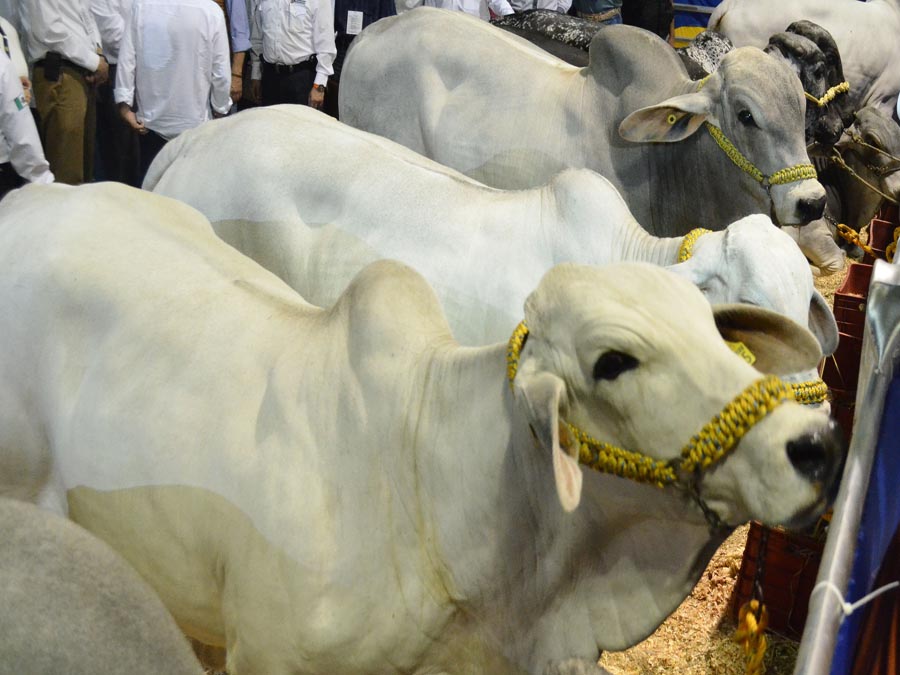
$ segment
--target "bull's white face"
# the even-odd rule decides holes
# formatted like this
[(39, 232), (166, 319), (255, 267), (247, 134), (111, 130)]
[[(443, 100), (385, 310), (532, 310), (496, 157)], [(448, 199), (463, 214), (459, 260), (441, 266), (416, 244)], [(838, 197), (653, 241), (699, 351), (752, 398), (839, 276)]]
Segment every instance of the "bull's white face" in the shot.
[[(763, 174), (770, 175), (780, 170), (809, 162), (805, 141), (805, 115), (806, 103), (800, 80), (784, 62), (753, 48), (739, 48), (724, 56), (718, 72), (722, 78), (721, 96), (714, 114), (726, 135)], [(807, 223), (820, 217), (825, 203), (825, 189), (814, 178), (780, 185), (773, 185), (769, 188), (775, 219), (782, 225)], [(758, 77), (761, 72), (766, 74), (764, 78)]]
[[(767, 215), (755, 214), (732, 223), (723, 231), (706, 234), (696, 241), (692, 257), (687, 261), (669, 269), (696, 284), (711, 304), (741, 303), (772, 310), (811, 330), (816, 337), (824, 354), (831, 354), (837, 346), (838, 334), (835, 319), (824, 298), (816, 291), (809, 265), (793, 239), (774, 225)], [(811, 379), (816, 373), (807, 373), (801, 377)]]
[[(718, 331), (710, 305), (692, 284), (664, 270), (643, 265), (626, 264), (595, 268), (566, 265), (552, 269), (526, 303), (526, 319), (531, 330), (516, 382), (534, 412), (535, 395), (529, 389), (533, 381), (559, 379), (562, 393), (558, 400), (559, 416), (600, 440), (664, 460), (679, 458), (683, 445), (737, 395), (762, 375), (730, 350)], [(729, 457), (706, 473), (701, 483), (701, 496), (725, 522), (734, 524), (753, 519), (782, 524), (822, 510), (841, 459), (835, 430), (826, 415), (788, 401), (752, 428)], [(792, 369), (819, 356), (815, 341), (807, 331), (784, 320), (783, 340), (795, 340), (797, 347), (783, 343), (781, 358)], [(558, 472), (566, 469), (565, 458), (554, 458)], [(568, 485), (557, 486), (564, 494)]]

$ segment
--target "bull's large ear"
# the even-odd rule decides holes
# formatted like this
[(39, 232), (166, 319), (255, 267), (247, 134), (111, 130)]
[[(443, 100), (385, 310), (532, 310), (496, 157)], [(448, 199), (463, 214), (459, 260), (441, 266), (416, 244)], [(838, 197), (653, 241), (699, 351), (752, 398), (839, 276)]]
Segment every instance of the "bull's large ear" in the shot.
[(525, 402), (531, 428), (541, 446), (551, 454), (557, 493), (563, 509), (568, 512), (574, 511), (580, 501), (583, 477), (577, 458), (573, 458), (560, 446), (559, 421), (559, 407), (565, 404), (565, 384), (559, 377), (546, 372), (520, 371), (516, 378), (516, 390)]
[(713, 305), (713, 312), (719, 332), (726, 341), (743, 343), (755, 357), (754, 367), (765, 374), (786, 375), (816, 368), (822, 356), (819, 343), (811, 331), (788, 318), (773, 311), (753, 306), (740, 304)]
[(827, 356), (833, 354), (837, 348), (839, 339), (838, 328), (834, 315), (823, 296), (818, 291), (814, 291), (810, 305), (808, 326), (819, 343), (823, 354)]
[(636, 110), (627, 116), (619, 125), (619, 134), (623, 139), (634, 142), (675, 142), (680, 141), (696, 132), (711, 113), (713, 101), (705, 91), (676, 96), (657, 104)]

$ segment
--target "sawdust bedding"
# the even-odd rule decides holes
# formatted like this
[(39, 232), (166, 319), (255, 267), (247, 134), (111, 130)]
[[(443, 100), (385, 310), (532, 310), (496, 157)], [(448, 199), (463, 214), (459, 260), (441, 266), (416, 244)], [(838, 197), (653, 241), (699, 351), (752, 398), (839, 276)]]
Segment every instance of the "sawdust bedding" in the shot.
[[(674, 613), (647, 639), (625, 651), (604, 653), (599, 664), (613, 675), (744, 675), (744, 662), (740, 647), (730, 639), (736, 627), (732, 617), (731, 603), (749, 531), (749, 524), (736, 529), (716, 552), (695, 588)], [(793, 640), (770, 633), (765, 663), (767, 675), (790, 675), (793, 671), (799, 644)], [(816, 278), (815, 286), (832, 306), (835, 293), (845, 278), (849, 267), (830, 275)], [(208, 668), (207, 675), (224, 675), (223, 671)]]

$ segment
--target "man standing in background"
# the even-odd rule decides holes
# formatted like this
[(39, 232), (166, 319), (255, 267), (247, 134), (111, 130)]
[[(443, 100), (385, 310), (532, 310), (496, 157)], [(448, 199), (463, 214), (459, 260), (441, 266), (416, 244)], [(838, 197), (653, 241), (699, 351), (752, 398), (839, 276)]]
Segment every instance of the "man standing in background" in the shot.
[(251, 49), (250, 37), (249, 14), (248, 0), (214, 0), (221, 8), (225, 17), (229, 40), (229, 48), (231, 56), (231, 99), (235, 105), (243, 98), (243, 82), (245, 55)]
[(155, 156), (167, 141), (215, 116), (228, 114), (230, 107), (231, 72), (225, 19), (221, 10), (210, 0), (134, 0), (120, 49), (117, 77), (114, 93), (120, 114), (140, 138), (141, 182)]
[(344, 59), (352, 41), (361, 30), (379, 19), (396, 14), (396, 6), (394, 0), (334, 0), (334, 20), (336, 55), (333, 65), (334, 74), (328, 80), (324, 111), (338, 119), (338, 99), (340, 75)]
[(21, 19), (29, 60), (33, 67), (33, 90), (40, 122), (40, 130), (47, 158), (58, 182), (78, 184), (93, 180), (93, 161), (96, 114), (94, 87), (102, 84), (108, 79), (108, 65), (102, 54), (99, 34), (88, 0), (23, 0)]
[(54, 178), (44, 154), (33, 117), (27, 104), (18, 69), (3, 48), (0, 52), (0, 135), (3, 141), (3, 165), (0, 169), (0, 197), (25, 182), (52, 183)]
[(103, 51), (109, 64), (109, 80), (97, 88), (97, 140), (100, 162), (100, 174), (103, 179), (122, 182), (139, 188), (139, 150), (137, 137), (118, 113), (113, 95), (119, 50), (125, 30), (126, 20), (131, 8), (132, 0), (91, 0), (91, 7), (99, 32)]
[(334, 15), (331, 0), (253, 0), (251, 23), (251, 42), (253, 46), (251, 54), (254, 97), (265, 105), (284, 103), (304, 104), (318, 109), (323, 107), (327, 80), (333, 73), (333, 63), (336, 53), (334, 34)]

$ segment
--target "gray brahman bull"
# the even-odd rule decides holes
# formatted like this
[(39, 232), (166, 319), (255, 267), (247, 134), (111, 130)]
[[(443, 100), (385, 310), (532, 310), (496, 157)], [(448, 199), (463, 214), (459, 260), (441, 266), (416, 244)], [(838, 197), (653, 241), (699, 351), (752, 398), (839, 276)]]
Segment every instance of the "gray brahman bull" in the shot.
[(831, 34), (839, 49), (844, 73), (850, 85), (849, 100), (854, 111), (866, 106), (875, 106), (891, 117), (900, 89), (900, 44), (897, 39), (900, 29), (900, 5), (897, 0), (869, 0), (863, 3), (856, 0), (725, 0), (714, 9), (709, 21), (709, 28), (723, 33), (729, 37), (736, 46), (750, 45), (762, 47), (772, 33), (783, 30), (792, 22), (807, 20), (819, 25)]
[(780, 224), (803, 224), (821, 216), (826, 197), (807, 156), (804, 134), (805, 100), (800, 82), (788, 66), (754, 48), (732, 50), (703, 86), (691, 81), (675, 51), (656, 35), (630, 26), (608, 26), (599, 32), (590, 46), (591, 65), (581, 70), (563, 63), (520, 38), (467, 16), (430, 8), (421, 8), (370, 25), (355, 40), (343, 68), (340, 107), (341, 121), (387, 137), (495, 188), (518, 188), (538, 186), (566, 167), (589, 167), (607, 178), (622, 194), (640, 224), (658, 237), (682, 234), (702, 223), (727, 223), (752, 213), (772, 213)]
[(0, 499), (0, 673), (6, 675), (201, 675), (203, 671), (184, 636), (160, 600), (131, 567), (108, 546), (78, 526), (36, 506), (16, 500)]
[(896, 202), (900, 199), (900, 126), (875, 107), (866, 107), (856, 113), (855, 121), (836, 148), (839, 154), (821, 173), (828, 199), (824, 217), (802, 228), (784, 228), (787, 233), (797, 241), (802, 251), (820, 273), (833, 273), (844, 268), (846, 257), (843, 248), (835, 242), (848, 246), (836, 233), (837, 225), (844, 224), (858, 232), (869, 223), (883, 203), (885, 195)]
[[(52, 503), (113, 546), (138, 569), (190, 635), (227, 648), (228, 673), (367, 675), (374, 673), (596, 675), (599, 650), (625, 648), (647, 635), (685, 598), (730, 527), (754, 517), (769, 523), (806, 524), (824, 508), (841, 460), (837, 432), (826, 416), (792, 401), (786, 384), (760, 373), (776, 362), (800, 370), (818, 362), (819, 348), (809, 331), (770, 311), (746, 306), (712, 307), (691, 283), (655, 265), (626, 263), (599, 268), (562, 264), (545, 275), (524, 305), (524, 323), (507, 342), (479, 348), (457, 346), (432, 288), (411, 268), (386, 260), (363, 269), (332, 308), (312, 307), (276, 277), (220, 240), (199, 212), (170, 199), (111, 183), (86, 186), (27, 186), (4, 199), (0, 225), (0, 492)], [(721, 338), (742, 342), (757, 355), (758, 371), (732, 351)]]

